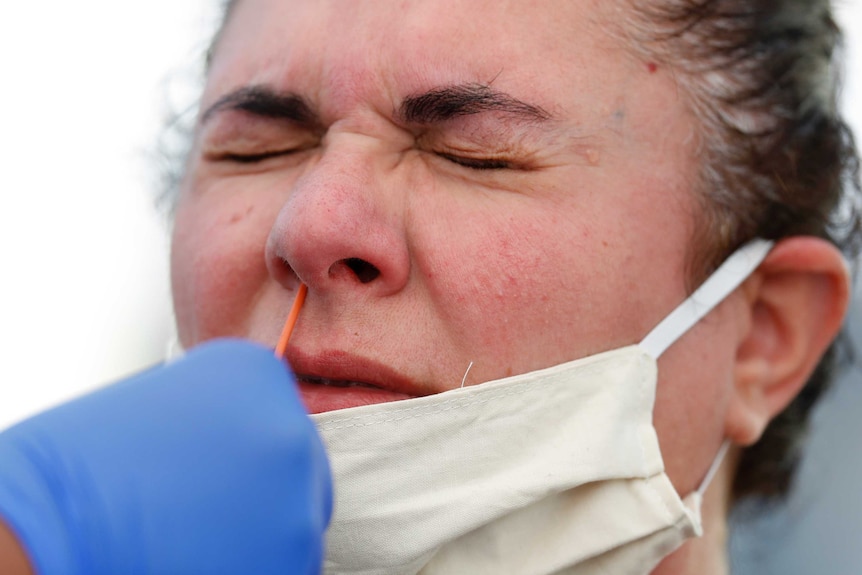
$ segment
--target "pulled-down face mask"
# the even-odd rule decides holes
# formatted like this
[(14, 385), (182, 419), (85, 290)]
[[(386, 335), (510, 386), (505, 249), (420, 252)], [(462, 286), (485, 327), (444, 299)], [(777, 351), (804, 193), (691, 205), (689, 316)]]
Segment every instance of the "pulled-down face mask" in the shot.
[(652, 420), (657, 378), (657, 357), (732, 291), (761, 263), (772, 244), (758, 239), (736, 252), (702, 285), (640, 343), (533, 372), (420, 398), (333, 411), (312, 416), (327, 446), (335, 481), (335, 512), (327, 537), (325, 573), (388, 574), (545, 574), (558, 573), (631, 575), (647, 573), (689, 537), (701, 535), (700, 498), (721, 458), (717, 458), (698, 490), (681, 499), (666, 474)]

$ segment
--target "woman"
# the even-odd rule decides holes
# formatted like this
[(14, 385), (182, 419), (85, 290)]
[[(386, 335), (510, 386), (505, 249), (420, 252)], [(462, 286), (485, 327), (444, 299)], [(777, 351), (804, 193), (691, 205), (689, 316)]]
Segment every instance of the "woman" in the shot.
[[(834, 227), (843, 182), (855, 177), (855, 150), (834, 106), (831, 53), (839, 37), (825, 3), (675, 2), (548, 2), (540, 6), (458, 1), (423, 4), (246, 0), (232, 3), (213, 49), (194, 144), (176, 203), (172, 264), (174, 298), (181, 343), (188, 348), (219, 337), (239, 337), (272, 347), (302, 284), (309, 291), (285, 356), (296, 375), (300, 395), (322, 434), (335, 472), (336, 511), (328, 537), (328, 572), (542, 572), (723, 573), (726, 510), (740, 496), (780, 492), (787, 486), (792, 437), (824, 380), (806, 384), (838, 331), (848, 302), (848, 274), (840, 250), (858, 243), (857, 199), (847, 202), (845, 228)], [(150, 486), (152, 469), (182, 469), (187, 455), (231, 437), (228, 462), (243, 470), (234, 490), (266, 477), (297, 477), (289, 497), (268, 487), (248, 490), (292, 505), (279, 515), (310, 518), (294, 531), (263, 516), (237, 518), (215, 504), (212, 521), (249, 534), (232, 559), (262, 556), (267, 524), (273, 534), (294, 533), (296, 553), (260, 561), (259, 572), (286, 561), (314, 567), (328, 510), (315, 437), (297, 414), (293, 453), (305, 463), (269, 468), (258, 454), (244, 418), (229, 433), (201, 434), (165, 466), (155, 448), (140, 449), (143, 461), (126, 463)], [(221, 344), (105, 397), (69, 407), (63, 427), (44, 426), (60, 436), (83, 414), (123, 413), (95, 427), (126, 437), (132, 405), (180, 405), (168, 393), (202, 394), (252, 374), (269, 382), (283, 376), (257, 353)], [(111, 551), (157, 570), (208, 571), (185, 560), (193, 543), (148, 547), (166, 523), (120, 512)], [(193, 434), (170, 422), (193, 416), (196, 430), (227, 425), (223, 405), (243, 398), (234, 391), (165, 415), (158, 446)], [(625, 448), (601, 437), (629, 437), (630, 413), (614, 411), (638, 391), (634, 414), (648, 414), (647, 428), (632, 431), (659, 466), (631, 471), (605, 469)], [(667, 352), (643, 353), (652, 330), (684, 302), (718, 304), (706, 318), (665, 338)], [(180, 522), (197, 531), (206, 502), (221, 501), (226, 486), (207, 488), (209, 500), (185, 486), (182, 497), (154, 494), (177, 505)], [(628, 534), (643, 501), (668, 503), (671, 523)], [(726, 257), (759, 249), (755, 270), (715, 271)], [(708, 277), (740, 287), (725, 297), (689, 296)], [(5, 515), (37, 566), (43, 548), (8, 510)], [(638, 384), (607, 396), (619, 366), (631, 366)], [(508, 476), (524, 455), (544, 451), (528, 464), (549, 472)], [(479, 394), (528, 387), (521, 402)], [(255, 421), (271, 390), (239, 411)], [(205, 386), (182, 392), (158, 382), (190, 380)], [(587, 551), (589, 530), (611, 533)], [(114, 493), (93, 472), (95, 493)], [(770, 251), (751, 242), (759, 237), (775, 241)], [(287, 406), (260, 420), (280, 420)], [(416, 486), (415, 498), (397, 498)]]

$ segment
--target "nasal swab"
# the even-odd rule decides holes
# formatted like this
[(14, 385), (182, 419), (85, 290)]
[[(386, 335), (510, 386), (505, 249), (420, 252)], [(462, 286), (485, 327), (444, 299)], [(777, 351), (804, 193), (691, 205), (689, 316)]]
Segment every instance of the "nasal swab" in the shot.
[(300, 284), (299, 288), (281, 334), (279, 341), (275, 349), (275, 356), (280, 359), (283, 358), (291, 335), (297, 321), (300, 310), (304, 302), (307, 292), (307, 286), (304, 284)]

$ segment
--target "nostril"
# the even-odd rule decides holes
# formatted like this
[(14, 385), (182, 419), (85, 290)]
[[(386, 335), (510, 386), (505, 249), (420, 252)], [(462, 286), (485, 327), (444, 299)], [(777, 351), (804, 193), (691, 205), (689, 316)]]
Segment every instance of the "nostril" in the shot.
[(297, 275), (293, 268), (286, 258), (280, 256), (273, 260), (268, 260), (269, 265), (267, 266), (271, 275), (282, 285), (289, 286), (295, 289), (299, 282)]
[(349, 258), (342, 261), (353, 272), (362, 284), (366, 284), (376, 279), (381, 274), (378, 268), (366, 261), (358, 258)]

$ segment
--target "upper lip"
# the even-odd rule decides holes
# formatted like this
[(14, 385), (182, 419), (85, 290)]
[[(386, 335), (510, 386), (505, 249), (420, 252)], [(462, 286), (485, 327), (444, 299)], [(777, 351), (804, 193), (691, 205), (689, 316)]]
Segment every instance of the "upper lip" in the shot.
[(286, 350), (286, 358), (299, 380), (304, 377), (323, 378), (332, 380), (358, 383), (385, 390), (415, 396), (426, 395), (414, 381), (390, 367), (379, 362), (358, 356), (339, 350), (327, 350), (311, 353), (290, 347)]

